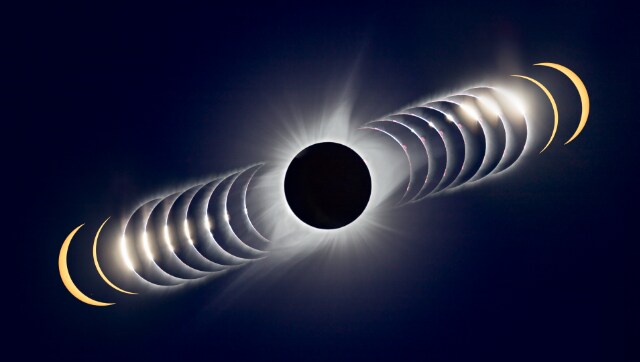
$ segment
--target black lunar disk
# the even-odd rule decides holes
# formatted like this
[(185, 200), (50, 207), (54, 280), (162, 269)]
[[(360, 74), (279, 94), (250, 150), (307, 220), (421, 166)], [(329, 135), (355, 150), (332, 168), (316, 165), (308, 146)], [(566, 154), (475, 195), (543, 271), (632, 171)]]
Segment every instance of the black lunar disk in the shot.
[(329, 142), (325, 142), (312, 145), (301, 151), (291, 162), (286, 172), (284, 186), (287, 201), (291, 209), (298, 218), (310, 226), (322, 229), (336, 229), (349, 224), (358, 218), (367, 206), (371, 192), (371, 179), (369, 171), (363, 159), (353, 150), (345, 145)]

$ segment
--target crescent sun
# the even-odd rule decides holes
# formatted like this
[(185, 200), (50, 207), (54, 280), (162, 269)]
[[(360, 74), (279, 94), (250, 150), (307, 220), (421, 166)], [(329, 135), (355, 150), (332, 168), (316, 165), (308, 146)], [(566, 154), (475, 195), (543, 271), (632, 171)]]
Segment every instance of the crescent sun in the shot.
[(525, 79), (530, 81), (537, 85), (540, 89), (541, 88), (548, 98), (551, 104), (553, 109), (554, 119), (554, 123), (552, 132), (550, 137), (547, 143), (544, 147), (540, 152), (541, 153), (550, 145), (555, 136), (558, 126), (558, 112), (556, 103), (552, 95), (545, 86), (536, 80), (532, 78), (526, 76), (518, 75), (512, 75), (513, 77), (517, 77)]
[(98, 230), (94, 239), (93, 250), (93, 257), (95, 266), (98, 272), (101, 277), (110, 287), (123, 293), (130, 294), (138, 294), (136, 293), (127, 291), (122, 289), (118, 287), (109, 280), (103, 272), (99, 264), (97, 253), (97, 246), (99, 235), (102, 229), (109, 219), (108, 217), (102, 224)]
[(574, 140), (582, 131), (586, 124), (588, 117), (589, 113), (590, 105), (589, 97), (585, 86), (581, 79), (571, 70), (561, 65), (553, 63), (537, 63), (536, 66), (544, 66), (553, 68), (561, 72), (567, 76), (573, 83), (578, 90), (581, 101), (582, 107), (582, 111), (580, 121), (578, 127), (575, 132), (568, 141), (565, 142), (565, 145)]
[(70, 243), (76, 232), (85, 224), (81, 224), (70, 233), (62, 244), (59, 255), (58, 263), (60, 275), (64, 285), (71, 294), (79, 300), (87, 304), (95, 306), (109, 306), (115, 303), (106, 303), (95, 300), (87, 296), (79, 290), (72, 280), (67, 265), (67, 255)]

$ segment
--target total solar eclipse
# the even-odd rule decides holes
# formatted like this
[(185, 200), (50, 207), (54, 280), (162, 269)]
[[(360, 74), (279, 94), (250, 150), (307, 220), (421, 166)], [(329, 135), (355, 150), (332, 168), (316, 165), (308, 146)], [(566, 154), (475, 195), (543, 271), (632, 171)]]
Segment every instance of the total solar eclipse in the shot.
[(337, 229), (352, 223), (361, 215), (368, 203), (371, 193), (371, 177), (367, 166), (363, 159), (352, 149), (344, 145), (331, 142), (324, 142), (311, 145), (297, 154), (290, 164), (286, 172), (284, 186), (286, 199), (292, 211), (300, 220), (309, 225), (321, 229)]
[[(289, 243), (301, 239), (336, 242), (360, 238), (378, 223), (370, 216), (389, 206), (400, 193), (405, 192), (395, 203), (396, 207), (427, 199), (435, 195), (445, 196), (452, 190), (504, 172), (533, 152), (543, 153), (554, 140), (560, 119), (555, 99), (549, 89), (536, 79), (523, 75), (512, 75), (534, 85), (530, 91), (544, 92), (554, 116), (549, 119), (527, 106), (521, 93), (509, 88), (510, 82), (503, 85), (478, 85), (443, 97), (426, 100), (353, 129), (349, 118), (340, 110), (318, 123), (318, 128), (292, 134), (278, 156), (266, 161), (213, 177), (145, 201), (120, 217), (120, 224), (111, 222), (102, 235), (109, 243), (102, 248), (119, 250), (107, 254), (98, 247), (99, 234), (111, 216), (104, 221), (93, 238), (93, 262), (101, 279), (113, 289), (128, 295), (160, 288), (170, 288), (203, 278), (261, 259), (284, 246), (294, 248), (307, 243)], [(67, 255), (71, 241), (83, 224), (72, 231), (63, 242), (58, 259), (59, 272), (64, 286), (78, 300), (93, 306), (109, 306), (116, 303), (96, 300), (83, 293), (72, 280), (67, 264)], [(582, 80), (569, 68), (553, 63), (536, 63), (539, 67), (551, 68), (569, 78), (577, 90), (582, 107), (577, 129), (564, 145), (571, 143), (584, 129), (590, 110), (589, 96)], [(540, 129), (546, 125), (552, 128), (547, 136), (539, 137)], [(352, 228), (343, 228), (360, 218), (362, 222)], [(301, 230), (299, 223), (316, 230)], [(102, 272), (101, 263), (112, 268)], [(376, 211), (363, 215), (368, 207)], [(316, 232), (332, 230), (331, 235)], [(300, 145), (309, 145), (300, 152)]]

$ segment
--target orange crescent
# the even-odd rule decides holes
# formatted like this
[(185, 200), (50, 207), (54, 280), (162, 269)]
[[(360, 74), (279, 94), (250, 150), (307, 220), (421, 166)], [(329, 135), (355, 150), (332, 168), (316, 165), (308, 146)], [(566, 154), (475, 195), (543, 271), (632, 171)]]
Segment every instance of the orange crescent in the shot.
[(72, 280), (67, 265), (67, 256), (70, 243), (76, 232), (85, 224), (81, 224), (70, 233), (64, 241), (60, 250), (58, 261), (60, 276), (67, 290), (77, 299), (87, 304), (95, 306), (110, 306), (116, 303), (107, 303), (98, 301), (91, 298), (86, 295), (79, 290)]
[(575, 132), (565, 144), (565, 145), (572, 141), (581, 133), (585, 126), (587, 121), (590, 109), (590, 102), (587, 90), (583, 82), (574, 72), (567, 68), (561, 65), (553, 63), (537, 63), (536, 66), (544, 66), (556, 69), (564, 74), (572, 81), (574, 85), (578, 90), (581, 101), (582, 109), (581, 116), (578, 127)]

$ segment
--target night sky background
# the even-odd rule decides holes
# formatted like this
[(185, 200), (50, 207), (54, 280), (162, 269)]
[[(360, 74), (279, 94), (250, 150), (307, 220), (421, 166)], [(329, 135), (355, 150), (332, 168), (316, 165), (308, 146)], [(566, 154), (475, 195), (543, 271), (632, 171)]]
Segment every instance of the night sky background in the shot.
[[(637, 89), (635, 83), (640, 52), (637, 25), (631, 10), (611, 2), (579, 2), (549, 6), (535, 3), (369, 2), (357, 4), (344, 2), (204, 5), (182, 6), (157, 3), (145, 6), (35, 4), (3, 11), (4, 108), (3, 152), (5, 199), (3, 326), (10, 339), (2, 343), (25, 356), (131, 358), (172, 358), (203, 357), (209, 360), (290, 359), (335, 360), (638, 360), (637, 278), (638, 257), (632, 223), (637, 217)], [(561, 145), (575, 129), (579, 116), (577, 91), (555, 94), (560, 108), (561, 128), (553, 146), (506, 177), (397, 211), (390, 224), (397, 232), (383, 233), (366, 248), (331, 254), (320, 251), (262, 274), (260, 266), (171, 294), (124, 298), (102, 284), (93, 269), (74, 269), (73, 258), (90, 260), (92, 234), (107, 216), (123, 213), (152, 192), (269, 158), (263, 149), (274, 144), (261, 130), (279, 126), (292, 107), (308, 115), (316, 113), (350, 81), (355, 100), (355, 113), (366, 122), (422, 98), (515, 70), (532, 75), (530, 64), (543, 61), (557, 62), (573, 69), (585, 82), (591, 98), (591, 115), (583, 134), (568, 146)], [(85, 222), (69, 253), (71, 272), (78, 285), (97, 299), (118, 301), (113, 308), (94, 308), (78, 302), (63, 287), (57, 268), (58, 250), (70, 230)]]

